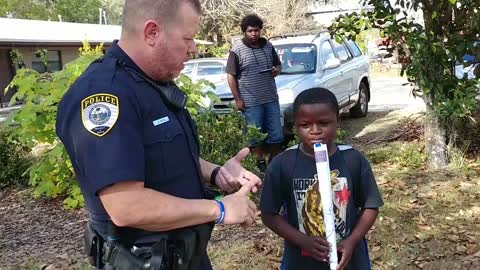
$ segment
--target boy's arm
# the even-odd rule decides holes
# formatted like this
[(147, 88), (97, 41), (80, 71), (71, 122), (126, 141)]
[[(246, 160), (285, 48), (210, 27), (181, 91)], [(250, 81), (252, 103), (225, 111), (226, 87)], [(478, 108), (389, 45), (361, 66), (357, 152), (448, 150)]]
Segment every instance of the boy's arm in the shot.
[(226, 72), (227, 74), (227, 81), (235, 101), (237, 109), (240, 111), (244, 111), (244, 104), (239, 92), (238, 81), (238, 75), (240, 72), (240, 66), (239, 59), (237, 55), (237, 54), (232, 51), (230, 51), (229, 56), (227, 62)]
[(355, 227), (349, 237), (348, 237), (341, 242), (338, 249), (342, 254), (341, 260), (338, 265), (337, 269), (339, 270), (346, 269), (354, 250), (357, 246), (364, 238), (367, 233), (373, 225), (378, 215), (378, 209), (374, 208), (363, 209), (360, 214), (359, 219)]
[(274, 232), (281, 237), (299, 247), (303, 250), (309, 252), (312, 257), (317, 260), (327, 262), (329, 255), (329, 243), (324, 239), (320, 237), (312, 237), (302, 233), (287, 222), (284, 217), (278, 214), (274, 214), (266, 213), (262, 212), (261, 216), (264, 224)]
[(278, 55), (273, 46), (272, 45), (272, 50), (273, 60), (274, 70), (272, 70), (272, 73), (274, 77), (281, 73), (282, 67), (281, 62)]
[(349, 239), (354, 245), (355, 246), (362, 240), (373, 225), (378, 215), (378, 209), (363, 209), (361, 213), (358, 221), (350, 236), (346, 239)]
[(357, 154), (357, 156), (350, 155), (350, 159), (354, 159), (358, 158), (360, 161), (360, 167), (356, 174), (360, 174), (357, 177), (353, 176), (354, 195), (356, 206), (362, 209), (357, 222), (350, 235), (339, 244), (338, 249), (342, 254), (342, 258), (337, 269), (345, 269), (347, 266), (355, 249), (365, 236), (368, 231), (373, 225), (378, 215), (378, 208), (382, 206), (383, 202), (369, 162), (364, 155), (357, 151), (358, 152), (351, 152)]

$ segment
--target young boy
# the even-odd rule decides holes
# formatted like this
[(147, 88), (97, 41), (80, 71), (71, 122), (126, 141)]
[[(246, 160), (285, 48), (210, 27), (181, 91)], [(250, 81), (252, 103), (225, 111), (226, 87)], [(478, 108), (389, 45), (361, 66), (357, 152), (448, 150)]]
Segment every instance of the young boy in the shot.
[[(316, 142), (327, 144), (329, 156), (334, 202), (339, 261), (338, 269), (359, 270), (370, 269), (370, 263), (364, 236), (373, 225), (378, 214), (378, 209), (383, 203), (369, 163), (361, 153), (349, 146), (336, 144), (335, 139), (339, 116), (339, 107), (335, 96), (329, 90), (321, 88), (313, 88), (300, 93), (295, 100), (293, 107), (296, 131), (301, 141), (300, 145), (286, 150), (275, 158), (267, 170), (260, 205), (262, 220), (266, 226), (286, 240), (282, 268), (288, 270), (296, 269), (307, 270), (330, 270), (328, 262), (329, 244), (325, 239), (322, 205), (317, 181), (325, 181), (317, 178), (313, 146)], [(286, 210), (286, 217), (280, 214), (282, 207)]]

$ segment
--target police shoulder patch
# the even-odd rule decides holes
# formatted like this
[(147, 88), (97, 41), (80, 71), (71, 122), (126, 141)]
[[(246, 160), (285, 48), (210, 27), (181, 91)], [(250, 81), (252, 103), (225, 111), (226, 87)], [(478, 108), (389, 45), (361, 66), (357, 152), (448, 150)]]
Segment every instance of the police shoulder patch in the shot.
[(86, 129), (91, 133), (97, 136), (101, 137), (105, 135), (112, 129), (116, 122), (119, 116), (119, 100), (117, 96), (109, 94), (103, 93), (92, 95), (82, 100), (81, 105), (81, 111), (83, 124)]

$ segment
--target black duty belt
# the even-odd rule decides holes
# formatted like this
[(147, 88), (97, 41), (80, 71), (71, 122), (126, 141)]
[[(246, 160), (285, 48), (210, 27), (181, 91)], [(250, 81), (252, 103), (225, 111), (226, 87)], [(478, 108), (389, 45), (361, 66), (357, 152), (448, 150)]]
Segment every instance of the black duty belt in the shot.
[(90, 262), (96, 269), (115, 270), (198, 270), (204, 257), (207, 256), (206, 249), (213, 227), (211, 224), (205, 224), (194, 226), (190, 228), (180, 229), (166, 233), (159, 234), (158, 241), (150, 245), (146, 244), (128, 247), (122, 244), (119, 237), (115, 235), (107, 237), (106, 241), (94, 230), (90, 224), (87, 224), (85, 235), (86, 252)]

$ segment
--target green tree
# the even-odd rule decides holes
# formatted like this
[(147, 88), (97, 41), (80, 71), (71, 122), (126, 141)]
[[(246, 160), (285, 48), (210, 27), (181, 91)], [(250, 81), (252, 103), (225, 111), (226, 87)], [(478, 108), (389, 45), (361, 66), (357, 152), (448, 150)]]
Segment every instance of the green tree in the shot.
[[(380, 29), (382, 35), (392, 40), (398, 52), (402, 67), (402, 75), (406, 75), (413, 88), (413, 94), (420, 97), (425, 101), (427, 112), (425, 134), (429, 168), (441, 168), (447, 165), (449, 161), (449, 149), (453, 148), (458, 139), (458, 133), (457, 128), (459, 123), (469, 119), (474, 122), (472, 115), (478, 105), (475, 99), (478, 89), (480, 66), (473, 67), (472, 63), (463, 61), (463, 56), (467, 54), (474, 55), (479, 59), (480, 53), (477, 36), (480, 32), (480, 2), (471, 0), (396, 0), (395, 5), (388, 0), (365, 0), (364, 3), (374, 8), (372, 12), (354, 13), (344, 16), (339, 16), (331, 26), (332, 34), (354, 38), (365, 29), (374, 28)], [(466, 77), (458, 79), (455, 74), (455, 66), (457, 61), (475, 69), (476, 79), (470, 80)], [(423, 13), (423, 19), (418, 15)]]
[(99, 8), (103, 6), (100, 0), (85, 0), (81, 1), (69, 0), (57, 0), (53, 6), (52, 15), (58, 17), (58, 15), (61, 15), (63, 21), (67, 22), (88, 23), (99, 23)]
[(125, 0), (101, 0), (102, 6), (102, 8), (106, 11), (107, 23), (109, 24), (116, 25), (120, 25), (122, 21), (122, 17), (124, 4)]
[(215, 42), (217, 45), (222, 46), (227, 40), (225, 38), (233, 33), (239, 32), (239, 24), (242, 17), (249, 13), (254, 13), (252, 12), (254, 5), (254, 0), (237, 1), (229, 0), (201, 0), (203, 15), (201, 23), (201, 28), (199, 34), (199, 38)]
[(256, 0), (255, 7), (257, 13), (266, 21), (265, 31), (268, 36), (272, 36), (295, 32), (299, 32), (318, 29), (318, 27), (312, 16), (308, 15), (312, 4), (316, 1), (312, 0)]
[(45, 7), (45, 4), (39, 1), (27, 0), (22, 1), (12, 0), (0, 0), (0, 17), (10, 17), (24, 19), (31, 19), (44, 20), (49, 19), (51, 15), (51, 11)]
[(21, 19), (50, 20), (58, 21), (60, 15), (63, 21), (67, 22), (90, 23), (94, 24), (99, 23), (99, 8), (102, 8), (106, 11), (107, 21), (110, 24), (114, 23), (119, 24), (121, 20), (121, 9), (123, 8), (123, 4), (119, 3), (119, 0), (86, 0), (82, 1), (72, 0), (24, 0), (20, 1), (14, 0), (0, 0), (0, 17), (9, 17)]

